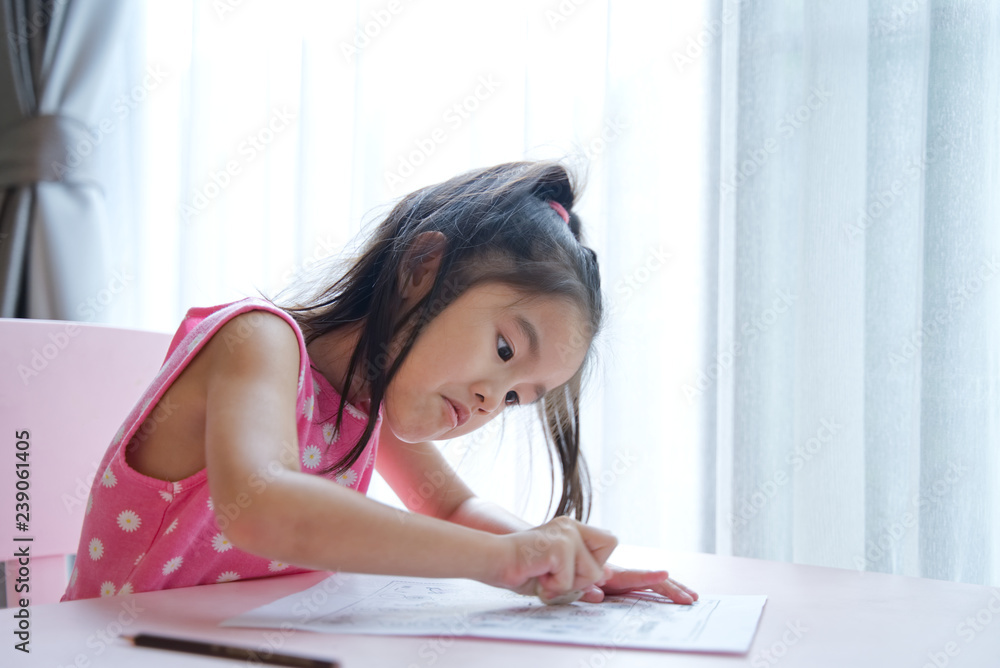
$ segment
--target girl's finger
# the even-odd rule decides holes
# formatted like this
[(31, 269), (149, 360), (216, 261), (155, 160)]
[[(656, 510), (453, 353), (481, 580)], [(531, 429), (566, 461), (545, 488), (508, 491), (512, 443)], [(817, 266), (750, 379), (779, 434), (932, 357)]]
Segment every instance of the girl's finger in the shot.
[(536, 592), (541, 601), (547, 605), (565, 605), (578, 601), (585, 593), (581, 590), (576, 590), (553, 596), (551, 596), (542, 589), (540, 584)]
[(579, 590), (584, 590), (605, 578), (606, 574), (603, 564), (590, 550), (588, 545), (580, 534), (575, 537), (576, 548), (573, 557), (574, 565), (572, 589)]
[(664, 570), (652, 571), (630, 570), (617, 571), (607, 582), (603, 588), (606, 594), (618, 594), (639, 589), (645, 589), (668, 580), (668, 572)]
[(581, 601), (589, 603), (599, 603), (603, 601), (605, 597), (605, 595), (602, 589), (596, 586), (591, 586), (584, 591)]
[(675, 603), (684, 604), (690, 604), (697, 600), (697, 594), (692, 592), (682, 585), (672, 580), (668, 579), (652, 587), (652, 590), (670, 599)]
[(597, 562), (603, 566), (612, 552), (617, 547), (618, 541), (616, 537), (611, 533), (602, 529), (584, 524), (580, 524), (577, 528), (586, 548)]
[(674, 584), (687, 593), (691, 596), (693, 600), (697, 601), (699, 597), (697, 593), (679, 582), (671, 580)]

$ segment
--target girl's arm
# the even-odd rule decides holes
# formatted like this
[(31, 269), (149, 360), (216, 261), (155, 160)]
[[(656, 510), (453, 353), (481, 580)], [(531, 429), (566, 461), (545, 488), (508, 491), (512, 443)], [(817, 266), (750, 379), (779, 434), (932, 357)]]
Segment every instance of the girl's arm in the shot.
[(386, 428), (380, 433), (376, 469), (409, 510), (495, 534), (504, 534), (531, 529), (531, 525), (498, 505), (478, 498), (456, 473), (433, 442), (407, 443), (399, 440)]
[[(531, 525), (498, 505), (476, 497), (447, 462), (434, 443), (426, 442), (411, 444), (400, 441), (388, 430), (381, 432), (376, 466), (378, 471), (410, 510), (495, 534), (506, 534), (530, 529)], [(601, 588), (593, 586), (585, 591), (583, 601), (600, 602), (606, 594), (619, 594), (637, 590), (651, 589), (678, 603), (687, 604), (697, 600), (697, 593), (670, 578), (667, 571), (630, 570), (608, 564), (608, 578)]]
[[(530, 594), (553, 597), (603, 580), (603, 564), (617, 543), (612, 535), (562, 517), (533, 531), (500, 536), (427, 516), (403, 512), (372, 500), (359, 493), (300, 470), (295, 419), (299, 357), (298, 341), (291, 327), (278, 315), (253, 312), (234, 317), (213, 336), (200, 354), (207, 355), (205, 438), (208, 481), (218, 521), (233, 544), (248, 552), (309, 568), (430, 577), (464, 577)], [(534, 591), (536, 579), (542, 591)]]

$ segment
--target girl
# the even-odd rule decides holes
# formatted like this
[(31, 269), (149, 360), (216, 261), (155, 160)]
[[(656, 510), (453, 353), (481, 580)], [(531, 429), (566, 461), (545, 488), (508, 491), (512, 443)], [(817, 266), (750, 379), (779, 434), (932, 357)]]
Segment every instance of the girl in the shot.
[[(256, 297), (214, 307), (191, 309), (172, 340), (163, 368), (127, 418), (100, 465), (88, 504), (75, 566), (63, 601), (320, 569), (408, 576), (469, 578), (551, 601), (601, 601), (605, 594), (650, 588), (679, 603), (692, 603), (698, 596), (662, 571), (632, 571), (605, 564), (617, 541), (609, 532), (585, 525), (589, 486), (579, 444), (579, 384), (603, 314), (596, 254), (580, 242), (580, 221), (571, 213), (576, 194), (567, 169), (551, 162), (520, 162), (474, 171), (407, 195), (393, 208), (347, 273), (331, 286), (282, 306)], [(456, 437), (478, 429), (510, 406), (535, 404), (564, 481), (555, 519), (535, 529), (498, 507), (478, 500), (448, 465), (431, 441)], [(413, 513), (389, 507), (364, 497), (374, 466)]]

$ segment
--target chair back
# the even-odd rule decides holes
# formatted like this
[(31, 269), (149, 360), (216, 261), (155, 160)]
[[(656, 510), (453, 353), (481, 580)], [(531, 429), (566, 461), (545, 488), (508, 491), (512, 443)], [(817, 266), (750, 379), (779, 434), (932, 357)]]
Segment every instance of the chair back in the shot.
[(0, 541), (0, 562), (6, 562), (6, 607), (18, 607), (20, 598), (27, 598), (31, 605), (59, 601), (68, 582), (67, 556), (76, 553), (91, 485), (104, 454), (126, 416), (160, 368), (171, 339), (170, 334), (74, 322), (21, 319), (0, 319), (0, 410), (4, 461), (0, 468), (0, 503), (11, 539)]

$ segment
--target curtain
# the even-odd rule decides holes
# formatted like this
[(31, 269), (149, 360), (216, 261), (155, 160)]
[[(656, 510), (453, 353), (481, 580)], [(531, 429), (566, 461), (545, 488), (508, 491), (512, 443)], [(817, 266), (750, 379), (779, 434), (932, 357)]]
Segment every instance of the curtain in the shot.
[(715, 430), (706, 430), (704, 448), (713, 451), (714, 534), (706, 534), (705, 548), (721, 553), (987, 584), (1000, 582), (1000, 464), (998, 458), (1000, 315), (1000, 201), (1000, 6), (987, 1), (714, 3), (708, 21), (719, 28), (715, 76), (718, 148), (710, 228), (717, 288), (716, 335), (700, 382), (707, 390), (703, 410), (714, 418)]
[[(698, 414), (680, 390), (682, 373), (694, 372), (701, 338), (703, 258), (701, 212), (704, 58), (678, 68), (662, 40), (681, 42), (702, 19), (701, 5), (663, 6), (642, 2), (537, 3), (523, 0), (498, 6), (456, 1), (335, 3), (323, 1), (221, 3), (148, 1), (142, 61), (169, 74), (137, 112), (142, 115), (141, 224), (134, 226), (135, 290), (124, 294), (129, 325), (173, 332), (188, 307), (233, 301), (262, 290), (271, 295), (346, 254), (399, 196), (470, 169), (525, 158), (560, 158), (585, 181), (578, 207), (588, 241), (599, 255), (610, 318), (598, 344), (598, 363), (584, 398), (584, 446), (594, 475), (594, 521), (617, 531), (622, 540), (698, 549), (703, 519), (692, 506), (701, 485)], [(538, 522), (545, 520), (550, 484), (541, 433), (513, 411), (509, 419), (440, 446), (478, 493)], [(388, 489), (376, 480), (371, 495), (395, 503)], [(671, 486), (661, 484), (664, 465), (678, 472)], [(639, 419), (650, 410), (660, 417), (656, 423)]]
[[(187, 308), (277, 291), (347, 253), (398, 196), (471, 168), (523, 158), (563, 158), (586, 179), (578, 210), (600, 262), (609, 320), (597, 343), (598, 363), (583, 395), (583, 445), (594, 478), (593, 520), (628, 543), (977, 582), (998, 582), (1000, 488), (996, 453), (997, 303), (997, 10), (988, 2), (721, 2), (655, 4), (633, 0), (504, 4), (503, 11), (481, 3), (175, 2), (149, 1), (140, 62), (168, 74), (136, 111), (138, 215), (111, 236), (128, 241), (122, 259), (136, 270), (121, 324), (173, 332)], [(477, 492), (539, 522), (544, 520), (550, 480), (537, 428), (513, 414), (509, 419), (440, 446)], [(373, 483), (371, 495), (394, 503), (385, 485)]]
[(116, 296), (128, 287), (128, 273), (115, 266), (110, 218), (123, 215), (128, 209), (128, 190), (120, 185), (127, 171), (125, 145), (121, 143), (136, 89), (129, 86), (132, 59), (126, 58), (137, 21), (136, 4), (105, 0), (70, 2), (63, 0), (3, 0), (2, 7), (4, 46), (0, 53), (0, 317), (22, 317), (105, 322), (115, 318)]

